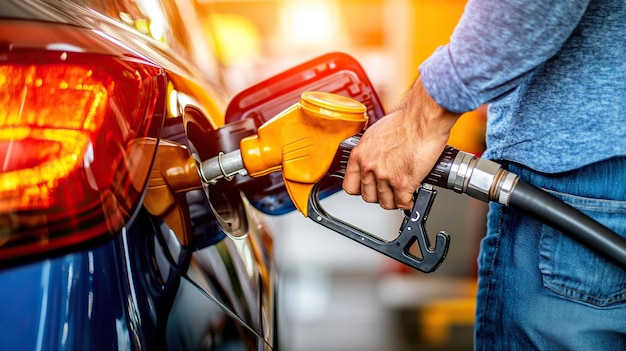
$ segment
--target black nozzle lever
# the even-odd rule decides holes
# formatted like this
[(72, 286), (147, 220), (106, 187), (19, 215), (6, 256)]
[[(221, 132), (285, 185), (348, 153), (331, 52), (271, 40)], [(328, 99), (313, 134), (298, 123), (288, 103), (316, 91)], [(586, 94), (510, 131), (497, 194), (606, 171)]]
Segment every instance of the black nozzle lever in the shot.
[[(424, 225), (436, 194), (436, 190), (430, 185), (426, 184), (421, 186), (414, 194), (414, 204), (411, 211), (404, 211), (404, 219), (399, 231), (399, 235), (393, 241), (387, 241), (380, 238), (328, 214), (321, 206), (319, 201), (320, 187), (321, 183), (317, 183), (312, 190), (308, 205), (308, 217), (317, 223), (360, 243), (385, 255), (425, 273), (434, 272), (446, 257), (449, 245), (449, 236), (443, 232), (437, 233), (435, 246), (431, 247)], [(410, 250), (415, 246), (419, 249), (421, 257), (413, 254)], [(333, 176), (342, 178), (343, 174), (334, 174)]]

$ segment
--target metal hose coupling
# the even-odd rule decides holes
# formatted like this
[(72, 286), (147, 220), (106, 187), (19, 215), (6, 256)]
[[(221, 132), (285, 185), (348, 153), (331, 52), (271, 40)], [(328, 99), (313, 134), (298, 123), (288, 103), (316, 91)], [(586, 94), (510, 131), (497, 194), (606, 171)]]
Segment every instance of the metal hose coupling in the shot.
[(486, 202), (495, 201), (504, 205), (509, 205), (510, 196), (519, 178), (513, 173), (505, 170), (497, 163), (489, 160), (478, 158), (471, 154), (459, 150), (450, 146), (446, 146), (437, 163), (424, 182), (452, 190), (458, 193), (464, 193), (479, 200)]

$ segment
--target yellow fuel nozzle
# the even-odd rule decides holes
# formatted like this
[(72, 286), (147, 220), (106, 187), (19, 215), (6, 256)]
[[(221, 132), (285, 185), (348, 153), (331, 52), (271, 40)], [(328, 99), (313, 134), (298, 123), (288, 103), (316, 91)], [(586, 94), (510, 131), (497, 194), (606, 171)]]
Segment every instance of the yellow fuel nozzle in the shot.
[(368, 121), (366, 106), (355, 100), (335, 94), (320, 92), (303, 92), (300, 101), (267, 122), (259, 128), (257, 134), (243, 139), (240, 143), (241, 154), (245, 168), (250, 176), (257, 177), (282, 169), (284, 183), (295, 206), (306, 218), (308, 210), (307, 204), (313, 186), (325, 176), (342, 141), (362, 131)]

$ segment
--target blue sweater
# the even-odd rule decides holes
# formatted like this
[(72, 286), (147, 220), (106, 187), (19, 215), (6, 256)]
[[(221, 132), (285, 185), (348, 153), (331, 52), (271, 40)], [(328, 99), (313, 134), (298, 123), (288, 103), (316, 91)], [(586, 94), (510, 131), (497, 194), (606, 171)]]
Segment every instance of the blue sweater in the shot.
[(448, 44), (440, 48), (420, 66), (420, 77), (429, 94), (442, 106), (454, 112), (466, 112), (486, 103), (490, 103), (487, 130), (487, 150), (484, 156), (492, 159), (518, 162), (541, 172), (554, 173), (578, 168), (587, 164), (615, 156), (626, 155), (626, 0), (493, 0), (469, 0), (464, 13)]

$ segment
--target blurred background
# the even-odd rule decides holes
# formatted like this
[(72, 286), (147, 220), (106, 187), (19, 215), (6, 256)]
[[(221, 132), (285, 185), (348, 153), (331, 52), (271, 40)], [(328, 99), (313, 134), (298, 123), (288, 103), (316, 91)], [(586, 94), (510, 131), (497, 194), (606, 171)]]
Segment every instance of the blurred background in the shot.
[[(412, 270), (333, 232), (324, 229), (296, 212), (266, 219), (279, 235), (275, 240), (282, 277), (280, 302), (284, 317), (283, 349), (296, 351), (353, 350), (471, 350), (474, 306), (476, 259), (480, 239), (484, 233), (486, 205), (470, 198), (439, 189), (439, 193), (431, 211), (427, 229), (431, 236), (442, 230), (451, 235), (451, 246), (446, 260), (436, 272), (427, 275)], [(395, 106), (417, 76), (417, 68), (437, 47), (446, 43), (465, 6), (465, 0), (249, 0), (245, 1), (199, 0), (203, 16), (202, 26), (216, 35), (215, 50), (225, 83), (231, 95), (275, 74), (328, 52), (341, 51), (355, 57), (363, 66), (388, 111)], [(385, 211), (376, 205), (366, 204), (358, 198), (339, 193), (323, 200), (323, 205), (331, 214), (389, 240), (396, 235), (402, 219), (401, 211)], [(484, 111), (480, 109), (463, 116), (453, 131), (450, 143), (456, 147), (479, 155), (484, 149)]]

